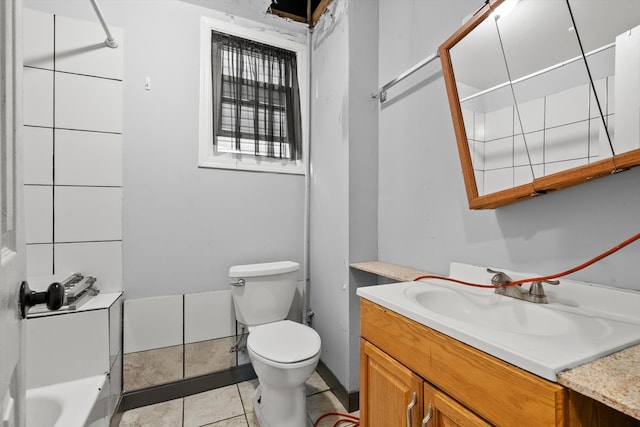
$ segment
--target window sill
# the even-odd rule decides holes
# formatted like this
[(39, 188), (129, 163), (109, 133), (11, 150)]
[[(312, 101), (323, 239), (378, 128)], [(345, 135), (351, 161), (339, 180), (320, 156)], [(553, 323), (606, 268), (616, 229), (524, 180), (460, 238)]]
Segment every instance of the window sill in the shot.
[(279, 162), (261, 161), (254, 158), (248, 159), (215, 158), (211, 157), (207, 159), (200, 161), (198, 165), (199, 168), (220, 169), (235, 170), (257, 172), (285, 174), (296, 175), (305, 175), (305, 169), (302, 163), (296, 164), (283, 164)]

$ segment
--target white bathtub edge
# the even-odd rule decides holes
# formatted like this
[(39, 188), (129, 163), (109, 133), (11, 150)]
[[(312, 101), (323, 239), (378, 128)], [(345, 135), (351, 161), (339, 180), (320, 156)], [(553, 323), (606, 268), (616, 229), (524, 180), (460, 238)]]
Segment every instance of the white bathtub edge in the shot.
[(27, 402), (26, 406), (27, 410), (27, 427), (40, 427), (29, 422), (29, 414), (39, 410), (30, 406), (29, 401), (35, 398), (46, 399), (60, 403), (64, 407), (60, 416), (52, 427), (84, 427), (86, 424), (94, 406), (97, 402), (102, 389), (107, 385), (107, 375), (103, 374), (67, 382), (54, 384), (27, 390)]

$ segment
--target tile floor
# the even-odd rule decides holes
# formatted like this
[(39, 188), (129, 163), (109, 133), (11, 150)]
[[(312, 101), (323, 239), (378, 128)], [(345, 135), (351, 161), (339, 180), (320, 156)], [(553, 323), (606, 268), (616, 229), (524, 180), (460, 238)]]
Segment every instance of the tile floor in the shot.
[[(257, 379), (170, 401), (134, 409), (124, 413), (118, 427), (258, 427), (252, 401), (255, 389), (258, 384)], [(345, 409), (318, 374), (314, 373), (306, 385), (307, 395), (307, 427), (311, 427), (320, 416), (328, 412), (336, 412), (345, 413)], [(319, 427), (330, 427), (338, 420), (334, 417), (327, 417), (320, 422)]]

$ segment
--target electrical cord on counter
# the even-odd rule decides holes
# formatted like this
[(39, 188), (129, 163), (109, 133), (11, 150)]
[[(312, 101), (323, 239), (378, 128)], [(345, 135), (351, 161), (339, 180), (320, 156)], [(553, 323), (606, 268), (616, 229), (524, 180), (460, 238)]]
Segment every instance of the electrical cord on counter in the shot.
[(414, 281), (418, 281), (424, 279), (431, 279), (444, 280), (468, 286), (483, 288), (493, 288), (508, 287), (518, 285), (525, 283), (550, 280), (566, 276), (575, 272), (579, 271), (612, 254), (634, 242), (640, 238), (640, 232), (612, 248), (593, 258), (586, 262), (566, 271), (552, 275), (529, 278), (513, 281), (504, 285), (493, 285), (473, 283), (438, 275), (425, 275), (414, 278)]

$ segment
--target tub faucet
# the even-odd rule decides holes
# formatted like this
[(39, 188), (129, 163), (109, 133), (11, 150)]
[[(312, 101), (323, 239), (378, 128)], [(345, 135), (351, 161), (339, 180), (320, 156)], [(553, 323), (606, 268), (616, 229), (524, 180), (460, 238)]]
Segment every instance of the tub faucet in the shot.
[[(496, 294), (502, 295), (530, 302), (542, 304), (548, 303), (548, 299), (546, 295), (541, 281), (536, 281), (531, 284), (529, 291), (524, 290), (521, 285), (509, 286), (505, 286), (512, 282), (512, 279), (505, 273), (487, 268), (487, 272), (495, 274), (494, 275), (491, 280), (492, 285), (498, 286), (495, 290)], [(553, 285), (558, 285), (560, 281), (555, 280), (551, 281), (544, 281), (546, 283)]]

